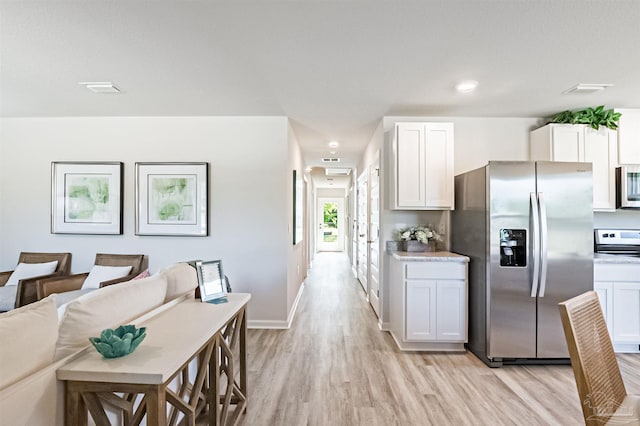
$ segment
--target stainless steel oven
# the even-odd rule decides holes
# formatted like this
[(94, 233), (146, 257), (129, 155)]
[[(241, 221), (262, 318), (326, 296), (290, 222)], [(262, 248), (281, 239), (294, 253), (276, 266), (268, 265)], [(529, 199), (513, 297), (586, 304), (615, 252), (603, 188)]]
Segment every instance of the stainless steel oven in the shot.
[(616, 170), (617, 208), (640, 208), (640, 165), (629, 165), (627, 166), (619, 166)]

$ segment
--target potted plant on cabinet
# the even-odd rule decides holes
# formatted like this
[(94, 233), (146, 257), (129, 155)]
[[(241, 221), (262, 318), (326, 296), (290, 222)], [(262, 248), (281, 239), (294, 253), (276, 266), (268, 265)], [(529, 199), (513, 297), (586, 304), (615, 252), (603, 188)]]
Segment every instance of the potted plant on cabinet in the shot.
[(601, 126), (614, 130), (618, 129), (618, 124), (621, 114), (614, 111), (614, 109), (605, 109), (603, 104), (594, 108), (589, 107), (584, 109), (573, 111), (568, 110), (557, 113), (550, 118), (550, 123), (575, 124), (585, 124), (596, 130)]
[(436, 251), (436, 241), (442, 241), (442, 237), (433, 229), (432, 225), (418, 225), (398, 230), (396, 234), (396, 240), (400, 242), (399, 247), (400, 251), (415, 252)]

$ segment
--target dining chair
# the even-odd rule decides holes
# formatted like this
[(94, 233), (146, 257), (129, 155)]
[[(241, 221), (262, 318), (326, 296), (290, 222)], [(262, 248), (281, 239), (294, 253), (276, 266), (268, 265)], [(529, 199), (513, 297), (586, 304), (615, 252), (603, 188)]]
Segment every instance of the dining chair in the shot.
[[(77, 290), (86, 289), (88, 284), (89, 289), (101, 288), (107, 286), (131, 280), (147, 269), (148, 265), (148, 256), (141, 254), (112, 254), (98, 253), (95, 258), (94, 265), (91, 271), (84, 273), (70, 275), (63, 277), (58, 277), (43, 279), (37, 281), (37, 294), (38, 300), (42, 299), (54, 293), (63, 293)], [(88, 282), (91, 280), (92, 284)]]
[(599, 300), (596, 292), (589, 291), (559, 304), (563, 327), (567, 343), (584, 419), (586, 425), (609, 425), (613, 424), (640, 425), (640, 395), (627, 394)]
[(2, 311), (20, 307), (38, 300), (37, 295), (37, 287), (36, 282), (39, 279), (69, 275), (70, 272), (72, 253), (20, 252), (16, 270), (25, 266), (29, 266), (33, 267), (37, 264), (42, 264), (57, 261), (54, 271), (50, 273), (28, 276), (18, 279), (15, 289), (9, 281), (15, 270), (0, 272), (0, 295)]

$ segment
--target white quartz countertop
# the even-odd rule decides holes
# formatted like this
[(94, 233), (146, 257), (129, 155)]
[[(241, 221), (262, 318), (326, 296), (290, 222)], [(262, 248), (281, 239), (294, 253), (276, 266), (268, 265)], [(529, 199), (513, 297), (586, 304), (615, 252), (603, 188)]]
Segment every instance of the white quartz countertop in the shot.
[(594, 253), (594, 263), (601, 264), (640, 264), (640, 257), (627, 256), (621, 255), (608, 254), (600, 253)]
[(447, 251), (423, 252), (411, 252), (396, 251), (390, 253), (395, 259), (403, 261), (440, 262), (459, 262), (464, 263), (469, 262), (469, 257)]

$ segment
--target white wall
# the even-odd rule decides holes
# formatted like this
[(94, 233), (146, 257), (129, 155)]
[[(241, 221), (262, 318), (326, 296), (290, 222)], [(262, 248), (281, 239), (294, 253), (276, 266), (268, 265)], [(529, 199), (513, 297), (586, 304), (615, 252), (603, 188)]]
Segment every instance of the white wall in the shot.
[[(72, 272), (82, 272), (90, 270), (96, 252), (119, 253), (144, 253), (149, 255), (151, 273), (176, 261), (196, 259), (220, 259), (235, 291), (252, 293), (248, 314), (249, 321), (286, 321), (288, 314), (287, 266), (291, 240), (287, 230), (291, 223), (291, 169), (289, 161), (288, 121), (285, 117), (141, 117), (105, 118), (7, 118), (0, 120), (0, 265), (0, 270), (13, 269), (20, 251), (69, 251), (73, 253)], [(134, 162), (175, 162), (210, 162), (210, 225), (208, 237), (134, 236)], [(124, 161), (124, 234), (115, 236), (50, 234), (51, 161)]]
[[(288, 251), (287, 294), (287, 311), (290, 316), (288, 320), (292, 319), (291, 315), (293, 314), (292, 308), (306, 274), (305, 244), (308, 243), (304, 240), (293, 246), (293, 179), (292, 174), (294, 169), (300, 177), (304, 176), (306, 167), (303, 161), (299, 143), (289, 122), (287, 127), (288, 135), (288, 169), (289, 183), (287, 193), (287, 208), (289, 219), (287, 253)], [(296, 195), (301, 197), (305, 194), (298, 194)], [(304, 212), (307, 217), (309, 212)]]

